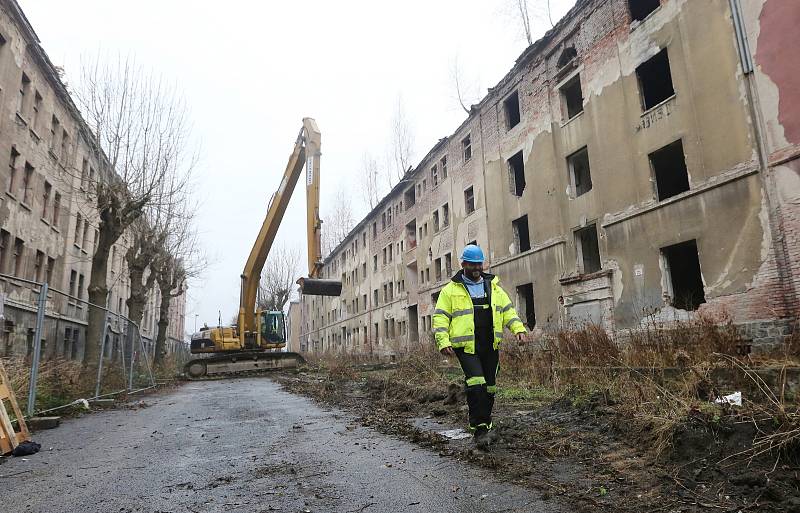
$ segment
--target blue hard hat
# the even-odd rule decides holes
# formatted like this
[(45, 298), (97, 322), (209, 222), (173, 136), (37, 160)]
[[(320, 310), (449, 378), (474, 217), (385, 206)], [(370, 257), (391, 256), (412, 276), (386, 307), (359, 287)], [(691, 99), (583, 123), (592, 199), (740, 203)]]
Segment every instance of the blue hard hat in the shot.
[(471, 244), (464, 247), (461, 257), (461, 261), (476, 263), (484, 263), (484, 255), (482, 250), (478, 245)]

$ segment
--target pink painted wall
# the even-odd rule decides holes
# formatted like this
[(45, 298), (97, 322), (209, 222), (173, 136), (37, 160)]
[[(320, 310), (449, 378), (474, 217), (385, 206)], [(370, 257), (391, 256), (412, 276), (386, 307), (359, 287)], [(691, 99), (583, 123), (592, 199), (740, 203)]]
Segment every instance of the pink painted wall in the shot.
[(757, 46), (756, 63), (761, 69), (778, 87), (780, 96), (779, 105), (779, 121), (784, 128), (786, 138), (791, 144), (800, 145), (800, 0), (767, 0), (761, 14), (760, 22), (761, 28)]

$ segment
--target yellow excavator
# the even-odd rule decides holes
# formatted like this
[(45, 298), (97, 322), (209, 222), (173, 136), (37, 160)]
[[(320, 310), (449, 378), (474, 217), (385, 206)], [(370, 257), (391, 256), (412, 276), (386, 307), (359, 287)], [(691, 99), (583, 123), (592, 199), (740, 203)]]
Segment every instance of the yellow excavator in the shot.
[(191, 336), (191, 353), (208, 355), (191, 360), (184, 365), (185, 375), (195, 379), (205, 377), (296, 367), (304, 361), (300, 354), (280, 351), (286, 344), (285, 318), (282, 311), (255, 310), (261, 273), (293, 191), (304, 168), (306, 183), (308, 265), (309, 277), (297, 280), (303, 295), (340, 296), (342, 287), (341, 281), (318, 279), (322, 264), (321, 245), (321, 221), (319, 215), (319, 200), (321, 135), (314, 119), (305, 117), (279, 186), (270, 201), (267, 215), (249, 255), (241, 279), (240, 305), (236, 326), (205, 328)]

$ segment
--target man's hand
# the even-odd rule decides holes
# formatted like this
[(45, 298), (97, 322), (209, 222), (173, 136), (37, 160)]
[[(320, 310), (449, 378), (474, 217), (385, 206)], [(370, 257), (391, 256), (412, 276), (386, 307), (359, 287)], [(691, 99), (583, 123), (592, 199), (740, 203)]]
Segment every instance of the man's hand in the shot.
[(441, 349), (440, 352), (442, 355), (450, 357), (451, 356), (455, 356), (455, 352), (451, 346), (448, 346)]
[(528, 333), (524, 332), (520, 333), (516, 333), (516, 339), (519, 345), (525, 344), (528, 340)]

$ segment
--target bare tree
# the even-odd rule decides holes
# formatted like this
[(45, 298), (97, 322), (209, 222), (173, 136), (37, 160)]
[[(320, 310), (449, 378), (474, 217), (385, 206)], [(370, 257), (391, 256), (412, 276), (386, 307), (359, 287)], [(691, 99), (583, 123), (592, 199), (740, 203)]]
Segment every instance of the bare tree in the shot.
[(157, 325), (157, 332), (154, 355), (154, 366), (159, 366), (163, 363), (166, 352), (166, 343), (168, 327), (170, 322), (170, 306), (173, 298), (181, 296), (186, 291), (187, 273), (182, 260), (171, 255), (159, 259), (159, 266), (155, 269), (156, 281), (160, 290), (159, 318)]
[(518, 21), (521, 27), (524, 36), (529, 46), (534, 43), (534, 31), (532, 22), (534, 22), (538, 19), (546, 17), (551, 29), (554, 26), (550, 0), (539, 0), (534, 3), (534, 10), (529, 9), (529, 0), (507, 0), (510, 11), (513, 12), (512, 17)]
[[(187, 151), (189, 125), (185, 103), (178, 93), (159, 78), (146, 73), (130, 58), (119, 58), (115, 63), (105, 62), (99, 58), (83, 65), (80, 82), (75, 95), (80, 110), (97, 142), (92, 149), (95, 159), (101, 167), (93, 183), (88, 184), (97, 214), (96, 224), (98, 231), (88, 289), (90, 302), (96, 305), (106, 305), (109, 291), (107, 280), (110, 249), (136, 220), (140, 219), (147, 209), (158, 209), (186, 185), (188, 178), (181, 178), (182, 171), (192, 167), (195, 160)], [(96, 365), (99, 357), (99, 345), (106, 313), (101, 308), (89, 308), (87, 340), (83, 363), (85, 372)]]
[(478, 87), (468, 87), (465, 79), (463, 75), (463, 70), (460, 68), (458, 54), (453, 58), (450, 70), (451, 79), (455, 90), (457, 102), (463, 111), (468, 114), (471, 112), (471, 105), (479, 100), (479, 95), (477, 92)]
[(322, 249), (323, 255), (328, 255), (350, 232), (356, 223), (351, 204), (347, 199), (347, 193), (341, 188), (335, 198), (337, 198), (333, 208), (329, 213), (325, 215), (322, 233)]
[(381, 174), (377, 160), (369, 152), (365, 152), (362, 158), (362, 167), (360, 176), (362, 196), (365, 202), (368, 206), (370, 211), (378, 204), (381, 198), (381, 184), (383, 180)]
[(414, 135), (405, 108), (402, 96), (398, 95), (396, 107), (392, 120), (391, 133), (391, 138), (388, 149), (389, 159), (387, 159), (392, 164), (387, 166), (387, 174), (389, 189), (401, 180), (405, 174), (411, 167), (413, 155)]
[(282, 311), (290, 299), (296, 287), (295, 283), (300, 272), (300, 263), (302, 259), (299, 247), (282, 246), (271, 250), (260, 279), (257, 304), (258, 309), (274, 311)]

